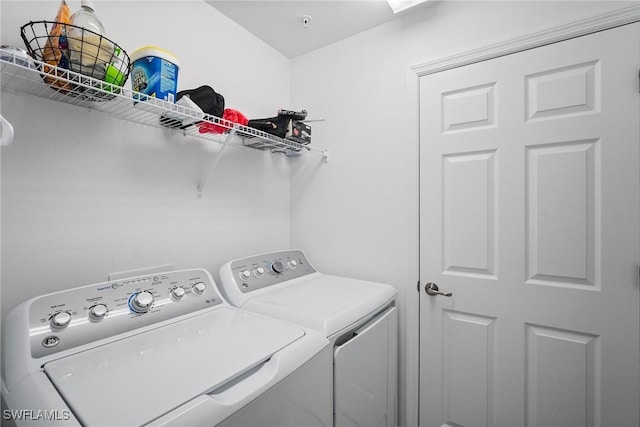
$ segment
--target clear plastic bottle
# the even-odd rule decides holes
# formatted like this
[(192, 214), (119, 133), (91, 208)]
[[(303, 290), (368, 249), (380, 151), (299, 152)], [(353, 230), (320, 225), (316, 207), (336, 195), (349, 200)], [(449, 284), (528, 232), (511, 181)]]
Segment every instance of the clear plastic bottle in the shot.
[(71, 16), (71, 24), (76, 26), (83, 27), (96, 33), (100, 34), (104, 34), (104, 28), (101, 22), (97, 17), (95, 13), (95, 9), (92, 2), (89, 0), (81, 0), (81, 8)]
[(68, 38), (70, 57), (70, 70), (78, 72), (101, 80), (104, 78), (107, 65), (112, 62), (112, 58), (114, 53), (114, 45), (104, 37), (104, 28), (102, 24), (95, 14), (95, 9), (91, 0), (82, 0), (80, 9), (71, 16), (71, 23), (73, 26), (68, 33)]

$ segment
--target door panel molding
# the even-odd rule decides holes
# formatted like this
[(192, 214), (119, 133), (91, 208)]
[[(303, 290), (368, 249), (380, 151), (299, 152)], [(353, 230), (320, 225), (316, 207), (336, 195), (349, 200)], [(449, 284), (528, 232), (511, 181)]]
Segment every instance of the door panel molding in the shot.
[[(442, 390), (444, 419), (447, 425), (486, 427), (494, 425), (494, 404), (493, 397), (494, 381), (494, 367), (496, 363), (495, 332), (497, 320), (495, 317), (446, 310), (442, 310), (443, 320), (443, 386)], [(469, 372), (468, 366), (472, 365), (480, 368)], [(477, 395), (487, 394), (484, 399), (477, 399)]]
[[(526, 244), (526, 283), (596, 290), (600, 290), (601, 241), (600, 222), (601, 191), (600, 186), (601, 168), (600, 139), (595, 139), (536, 145), (525, 147), (526, 167), (525, 198)], [(573, 171), (572, 179), (553, 176), (561, 169)], [(567, 241), (582, 249), (577, 251), (567, 249)]]
[(410, 67), (418, 76), (423, 76), (467, 65), (519, 52), (589, 34), (640, 21), (640, 3), (590, 17), (570, 23), (552, 27), (541, 31), (508, 39), (504, 41), (461, 53), (430, 61)]
[[(531, 324), (526, 324), (526, 373), (527, 379), (525, 418), (528, 426), (571, 425), (579, 420), (576, 424), (591, 427), (595, 426), (600, 418), (600, 374), (601, 370), (600, 337), (592, 334), (557, 329)], [(562, 408), (558, 404), (559, 399), (554, 398), (559, 395), (572, 396), (570, 401), (565, 400)], [(543, 365), (554, 365), (562, 368), (551, 372), (547, 369), (537, 369)]]
[[(442, 156), (442, 214), (444, 229), (442, 234), (443, 274), (451, 274), (471, 275), (487, 279), (496, 279), (497, 211), (497, 158), (497, 150), (493, 149), (486, 151)], [(472, 188), (476, 198), (456, 197), (457, 194), (461, 194), (463, 188)], [(471, 245), (470, 241), (477, 241), (476, 245)], [(464, 238), (471, 235), (475, 238)], [(465, 242), (461, 246), (458, 242)]]

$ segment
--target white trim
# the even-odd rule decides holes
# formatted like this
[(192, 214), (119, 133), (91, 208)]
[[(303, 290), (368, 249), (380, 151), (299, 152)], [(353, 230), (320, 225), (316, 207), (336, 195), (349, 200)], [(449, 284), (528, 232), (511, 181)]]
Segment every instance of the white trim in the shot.
[(410, 67), (418, 76), (423, 76), (503, 56), (573, 38), (635, 22), (640, 21), (640, 2), (630, 6), (570, 23), (514, 38), (474, 50), (427, 62)]
[(419, 77), (410, 69), (406, 69), (406, 82), (408, 95), (405, 113), (406, 121), (405, 132), (406, 144), (401, 144), (405, 157), (410, 165), (407, 171), (405, 185), (407, 190), (409, 207), (407, 220), (409, 225), (408, 229), (407, 244), (409, 271), (405, 293), (404, 310), (405, 321), (404, 346), (405, 353), (403, 379), (404, 377), (400, 412), (399, 425), (410, 427), (419, 425), (419, 379), (420, 347), (419, 343), (420, 335), (419, 331), (420, 313), (420, 295), (416, 288), (417, 283), (420, 278), (419, 273), (420, 250), (419, 231), (420, 224), (419, 211), (420, 189), (419, 185), (420, 157), (415, 155), (419, 150), (420, 137), (419, 132)]

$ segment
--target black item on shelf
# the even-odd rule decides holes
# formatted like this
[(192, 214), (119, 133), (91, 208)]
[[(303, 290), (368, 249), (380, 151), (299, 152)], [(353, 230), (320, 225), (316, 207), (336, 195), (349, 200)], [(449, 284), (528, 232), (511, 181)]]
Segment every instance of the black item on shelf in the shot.
[(224, 96), (218, 93), (212, 88), (206, 84), (195, 89), (184, 90), (177, 93), (176, 101), (185, 95), (189, 95), (190, 99), (195, 103), (206, 113), (216, 117), (221, 118), (223, 115), (225, 107), (225, 101)]
[(311, 126), (308, 125), (301, 121), (297, 121), (293, 120), (291, 124), (290, 128), (287, 133), (286, 138), (295, 142), (302, 144), (309, 144), (311, 141)]
[[(44, 81), (52, 88), (57, 91), (92, 101), (103, 101), (112, 99), (116, 96), (106, 92), (119, 93), (119, 87), (124, 85), (129, 75), (130, 69), (130, 59), (125, 50), (107, 37), (84, 28), (60, 22), (50, 21), (31, 21), (21, 27), (21, 37), (25, 44), (27, 51), (32, 58), (43, 63), (40, 67)], [(75, 75), (68, 72), (69, 66), (70, 50), (72, 45), (77, 46), (79, 50), (73, 50), (83, 60)], [(82, 79), (82, 86), (74, 83), (80, 83), (80, 76), (86, 76), (105, 82), (104, 84)], [(58, 35), (51, 35), (54, 27), (61, 29)]]
[(284, 109), (280, 109), (279, 111), (278, 109), (278, 115), (281, 116), (287, 116), (291, 117), (292, 120), (303, 121), (305, 120), (307, 115), (307, 111), (306, 110), (296, 111)]
[(275, 136), (281, 138), (285, 138), (297, 143), (304, 144), (309, 144), (311, 140), (311, 127), (303, 122), (307, 115), (307, 110), (296, 111), (280, 109), (277, 116), (264, 119), (253, 119), (248, 122), (248, 126)]
[(278, 116), (269, 118), (248, 120), (248, 126), (258, 130), (281, 138), (285, 138), (291, 120), (291, 116)]
[[(188, 95), (191, 100), (206, 114), (219, 118), (223, 117), (225, 106), (225, 101), (224, 96), (216, 92), (214, 89), (207, 85), (203, 85), (195, 89), (191, 89), (180, 91), (176, 94), (176, 102), (180, 100), (183, 96)], [(173, 128), (185, 129), (195, 124), (195, 123), (184, 125), (182, 125), (182, 121), (163, 116), (162, 116), (160, 120), (161, 125)]]

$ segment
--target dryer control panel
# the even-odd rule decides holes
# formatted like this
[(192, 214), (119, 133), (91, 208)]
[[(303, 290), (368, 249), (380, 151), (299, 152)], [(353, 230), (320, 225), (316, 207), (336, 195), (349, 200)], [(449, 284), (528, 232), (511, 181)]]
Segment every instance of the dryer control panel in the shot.
[(253, 291), (311, 274), (316, 272), (301, 250), (290, 250), (257, 255), (232, 261), (222, 268), (229, 270), (240, 292), (245, 293)]
[(192, 269), (154, 274), (101, 283), (80, 287), (35, 298), (29, 306), (29, 328), (31, 356), (37, 358), (114, 336), (137, 329), (169, 320), (215, 306), (223, 302), (208, 272), (202, 269)]

